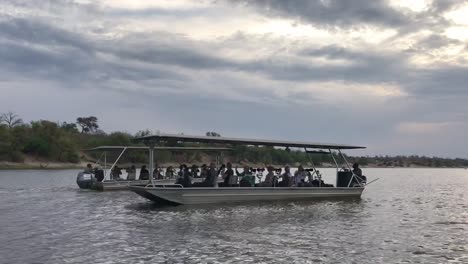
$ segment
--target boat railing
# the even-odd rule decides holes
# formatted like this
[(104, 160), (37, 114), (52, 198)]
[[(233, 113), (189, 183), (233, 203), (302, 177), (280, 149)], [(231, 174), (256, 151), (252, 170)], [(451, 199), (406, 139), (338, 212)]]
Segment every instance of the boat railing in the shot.
[(144, 187), (154, 187), (171, 188), (184, 188), (184, 186), (180, 184), (155, 184), (149, 183)]
[(184, 188), (184, 186), (180, 184), (163, 184), (162, 187), (165, 188), (166, 188), (166, 186), (174, 187), (183, 188)]

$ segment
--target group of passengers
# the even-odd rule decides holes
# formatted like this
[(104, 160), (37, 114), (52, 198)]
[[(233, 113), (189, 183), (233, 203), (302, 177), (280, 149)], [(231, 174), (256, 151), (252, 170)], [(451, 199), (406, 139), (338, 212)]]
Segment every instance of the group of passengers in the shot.
[[(167, 167), (163, 174), (163, 170), (156, 165), (152, 175), (153, 179), (173, 179), (176, 175), (176, 184), (180, 184), (186, 187), (231, 187), (235, 186), (246, 187), (308, 187), (331, 186), (324, 183), (318, 171), (311, 169), (305, 169), (301, 164), (292, 175), (290, 166), (285, 166), (284, 169), (276, 169), (272, 166), (267, 166), (266, 170), (267, 174), (263, 177), (264, 168), (255, 169), (245, 166), (242, 172), (239, 172), (238, 168), (233, 169), (232, 163), (222, 164), (218, 170), (216, 165), (213, 161), (209, 166), (204, 163), (200, 168), (194, 164), (190, 168), (185, 164), (180, 165), (178, 172), (171, 166)], [(115, 165), (111, 171), (111, 179), (116, 180), (121, 180), (122, 170), (119, 166)], [(137, 168), (133, 165), (125, 169), (127, 173), (127, 180), (136, 180)], [(150, 172), (144, 164), (140, 169), (139, 180), (150, 180)], [(358, 176), (363, 177), (358, 163), (353, 164), (353, 173)], [(88, 164), (84, 172), (96, 173), (96, 179), (99, 170), (92, 168), (91, 164)], [(193, 178), (203, 178), (203, 181), (193, 183)], [(101, 173), (98, 180), (102, 181), (105, 176)], [(257, 178), (260, 183), (255, 183)], [(221, 177), (222, 181), (218, 181)]]
[[(297, 171), (293, 174), (291, 172), (290, 166), (285, 166), (284, 173), (281, 174), (282, 169), (276, 169), (272, 166), (267, 166), (267, 173), (263, 180), (263, 168), (259, 169), (255, 169), (245, 166), (241, 173), (236, 167), (234, 170), (231, 163), (223, 164), (217, 171), (215, 164), (212, 162), (208, 168), (205, 164), (201, 167), (200, 174), (201, 178), (205, 178), (203, 182), (192, 183), (192, 176), (198, 175), (197, 171), (189, 170), (186, 165), (181, 165), (176, 184), (180, 184), (186, 187), (232, 187), (236, 186), (245, 187), (296, 187), (331, 186), (324, 183), (319, 176), (313, 180), (312, 169), (305, 170), (302, 165), (298, 167)], [(259, 183), (255, 184), (255, 178), (258, 178)], [(218, 182), (219, 177), (223, 181)]]

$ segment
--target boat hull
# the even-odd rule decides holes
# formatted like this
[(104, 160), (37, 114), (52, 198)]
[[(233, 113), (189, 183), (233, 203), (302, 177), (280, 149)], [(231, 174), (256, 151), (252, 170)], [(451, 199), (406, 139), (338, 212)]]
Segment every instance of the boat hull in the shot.
[(93, 185), (91, 189), (99, 191), (112, 191), (129, 190), (129, 187), (133, 185), (144, 185), (148, 184), (149, 180), (144, 180), (124, 181), (114, 181), (110, 180), (110, 181), (97, 182)]
[[(130, 181), (124, 180), (105, 180), (107, 181), (99, 182), (93, 182), (92, 186), (89, 188), (91, 189), (99, 191), (116, 191), (129, 190), (130, 185), (131, 186), (145, 186), (149, 184), (151, 182), (148, 180), (134, 180)], [(174, 179), (163, 179), (159, 180), (154, 180), (154, 184), (157, 185), (170, 185), (174, 184), (176, 180)], [(196, 180), (201, 181), (200, 179), (196, 179)], [(193, 181), (196, 182), (198, 181)]]
[(132, 186), (129, 189), (148, 199), (158, 203), (167, 203), (180, 205), (183, 204), (207, 204), (230, 203), (237, 203), (259, 201), (297, 200), (335, 199), (338, 198), (360, 198), (364, 188), (362, 187), (342, 188), (328, 187), (317, 188), (313, 187), (277, 187), (273, 188), (263, 187), (248, 187), (204, 188), (179, 188), (167, 186), (168, 187), (154, 187)]

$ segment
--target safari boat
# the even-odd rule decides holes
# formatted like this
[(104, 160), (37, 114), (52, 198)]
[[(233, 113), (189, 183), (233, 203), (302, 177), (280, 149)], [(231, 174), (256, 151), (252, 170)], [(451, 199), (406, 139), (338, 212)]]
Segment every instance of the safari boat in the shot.
[[(331, 155), (336, 166), (336, 186), (318, 187), (199, 187), (190, 187), (186, 188), (178, 184), (159, 184), (153, 181), (145, 186), (130, 186), (130, 190), (150, 200), (160, 204), (177, 205), (235, 203), (254, 201), (297, 200), (311, 200), (329, 198), (360, 198), (366, 184), (364, 179), (353, 173), (350, 165), (341, 150), (362, 149), (366, 147), (338, 144), (333, 144), (289, 141), (267, 140), (234, 138), (220, 137), (160, 134), (136, 138), (136, 140), (147, 145), (149, 149), (150, 161), (157, 150), (157, 145), (172, 142), (207, 144), (213, 145), (220, 144), (234, 146), (238, 145), (251, 146), (265, 146), (289, 148), (302, 148), (309, 156), (317, 153)], [(337, 160), (341, 160), (345, 167), (341, 168)], [(149, 163), (151, 169), (153, 164)]]

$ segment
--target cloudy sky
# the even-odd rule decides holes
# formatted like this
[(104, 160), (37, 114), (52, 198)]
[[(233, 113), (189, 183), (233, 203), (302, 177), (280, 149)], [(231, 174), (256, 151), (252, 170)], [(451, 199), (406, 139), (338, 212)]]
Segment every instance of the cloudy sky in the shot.
[(0, 9), (0, 112), (14, 111), (27, 120), (45, 119), (59, 121), (73, 121), (79, 116), (96, 115), (105, 131), (127, 131), (131, 133), (144, 129), (197, 134), (214, 131), (226, 136), (362, 144), (369, 149), (350, 154), (413, 154), (468, 158), (468, 1), (464, 0), (269, 0), (247, 1), (213, 0), (209, 1), (141, 0), (1, 0)]

